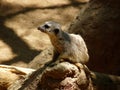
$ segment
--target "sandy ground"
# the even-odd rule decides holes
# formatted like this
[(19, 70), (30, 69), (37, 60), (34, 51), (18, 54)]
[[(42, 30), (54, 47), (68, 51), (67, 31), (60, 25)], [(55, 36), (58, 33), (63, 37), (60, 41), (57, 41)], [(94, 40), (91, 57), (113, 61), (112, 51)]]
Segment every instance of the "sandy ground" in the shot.
[(62, 27), (65, 31), (69, 25), (77, 15), (82, 6), (81, 1), (88, 1), (86, 0), (0, 0), (0, 63), (3, 64), (15, 65), (18, 66), (27, 67), (28, 63), (37, 55), (43, 50), (51, 45), (49, 40), (48, 36), (37, 30), (37, 27), (42, 23), (45, 21), (49, 21), (50, 20), (59, 22), (62, 26)]

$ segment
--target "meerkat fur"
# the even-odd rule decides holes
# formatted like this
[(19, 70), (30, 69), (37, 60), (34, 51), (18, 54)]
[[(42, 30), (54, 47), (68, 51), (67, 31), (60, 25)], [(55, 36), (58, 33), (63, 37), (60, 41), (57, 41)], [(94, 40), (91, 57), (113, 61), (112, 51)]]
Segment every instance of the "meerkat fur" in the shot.
[(70, 62), (76, 64), (74, 63), (79, 63), (86, 64), (88, 62), (89, 58), (87, 47), (84, 40), (83, 39), (80, 35), (72, 34), (70, 34), (62, 30), (60, 24), (57, 23), (52, 21), (47, 21), (49, 22), (46, 22), (42, 25), (38, 27), (38, 31), (39, 30), (45, 33), (49, 36), (51, 42), (54, 48), (54, 52), (53, 61), (57, 59), (69, 60), (68, 61)]

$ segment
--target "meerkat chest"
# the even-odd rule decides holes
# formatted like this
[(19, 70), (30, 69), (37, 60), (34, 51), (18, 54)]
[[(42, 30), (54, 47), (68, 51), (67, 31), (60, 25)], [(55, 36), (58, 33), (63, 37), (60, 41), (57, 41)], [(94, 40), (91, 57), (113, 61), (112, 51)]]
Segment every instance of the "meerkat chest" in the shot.
[(51, 42), (54, 48), (60, 53), (64, 52), (65, 51), (65, 47), (64, 43), (58, 40), (59, 39), (54, 39), (52, 40), (51, 41)]
[(60, 53), (64, 53), (69, 51), (70, 48), (71, 50), (71, 44), (69, 35), (67, 33), (61, 32), (61, 33), (54, 37), (51, 37), (51, 42), (55, 49)]

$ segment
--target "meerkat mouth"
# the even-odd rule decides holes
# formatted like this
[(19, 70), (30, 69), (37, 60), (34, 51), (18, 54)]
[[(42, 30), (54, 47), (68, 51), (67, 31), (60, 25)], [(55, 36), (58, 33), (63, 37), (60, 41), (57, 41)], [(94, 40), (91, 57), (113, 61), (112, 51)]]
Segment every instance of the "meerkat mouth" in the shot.
[(37, 29), (41, 31), (41, 32), (45, 32), (45, 29), (43, 27), (39, 26)]

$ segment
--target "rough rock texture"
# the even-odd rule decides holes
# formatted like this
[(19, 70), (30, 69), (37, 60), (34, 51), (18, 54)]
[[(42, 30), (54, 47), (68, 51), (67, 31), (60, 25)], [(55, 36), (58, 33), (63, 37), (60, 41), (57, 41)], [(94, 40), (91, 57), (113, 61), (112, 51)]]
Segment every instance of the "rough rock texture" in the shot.
[[(20, 80), (21, 81), (25, 79), (25, 77), (34, 71), (33, 69), (24, 68), (12, 66), (2, 65), (0, 65), (0, 90), (8, 90), (8, 86), (9, 88), (15, 81)], [(18, 85), (20, 85), (19, 83)]]
[(61, 62), (59, 63), (52, 63), (51, 65), (40, 68), (34, 72), (23, 81), (20, 80), (12, 84), (10, 88), (7, 90), (120, 90), (120, 77), (118, 76), (109, 75), (93, 72), (89, 71), (89, 74), (85, 69), (81, 63), (79, 68), (72, 64), (68, 62)]
[(95, 72), (88, 71), (84, 68), (82, 64), (80, 64), (80, 68), (79, 68), (72, 64), (68, 62), (61, 62), (59, 63), (53, 63), (50, 65), (46, 67), (39, 68), (38, 70), (34, 71), (33, 69), (23, 68), (11, 66), (0, 65), (0, 90), (120, 90), (120, 77), (118, 76), (108, 75)]
[(120, 50), (120, 26), (119, 28), (120, 20), (120, 4), (119, 6), (120, 1), (118, 0), (91, 0), (91, 2), (82, 10), (78, 16), (71, 25), (69, 29), (68, 29), (70, 33), (77, 33), (81, 35), (85, 40), (88, 47), (90, 58), (88, 65), (89, 68), (94, 71), (106, 73), (120, 75), (120, 56), (119, 58)]
[(63, 62), (63, 63), (58, 64), (51, 68), (47, 68), (45, 72), (43, 73), (40, 84), (40, 88), (44, 90), (44, 89), (47, 90), (56, 90), (54, 89), (59, 90), (92, 90), (90, 79), (89, 75), (86, 74), (83, 68), (81, 68), (80, 72), (79, 69), (74, 65), (67, 62)]
[[(27, 78), (19, 89), (17, 88), (19, 87), (15, 87), (19, 90), (92, 90), (93, 87), (92, 84), (90, 76), (90, 73), (87, 73), (84, 69), (83, 65), (81, 63), (80, 66), (81, 64), (80, 70), (74, 65), (68, 62), (59, 62), (61, 63), (55, 62), (57, 63), (53, 63), (48, 66), (43, 66), (45, 67), (40, 68), (36, 71), (30, 75), (31, 76)], [(11, 88), (10, 90), (12, 90)]]

